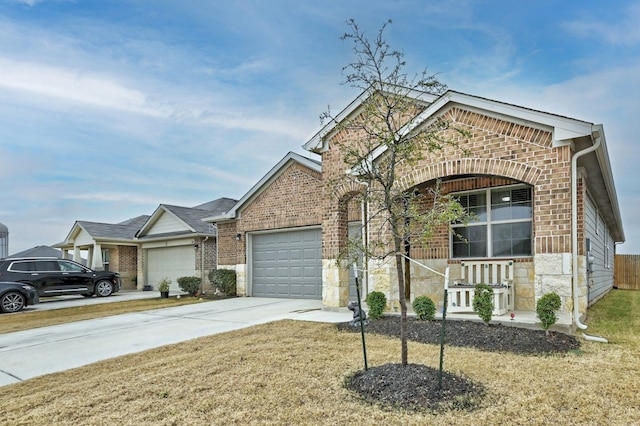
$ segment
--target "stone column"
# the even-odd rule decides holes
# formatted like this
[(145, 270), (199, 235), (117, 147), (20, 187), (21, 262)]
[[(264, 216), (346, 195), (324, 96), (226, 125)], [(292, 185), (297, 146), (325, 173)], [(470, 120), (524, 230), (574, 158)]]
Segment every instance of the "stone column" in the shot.
[(91, 266), (92, 269), (97, 270), (104, 270), (104, 268), (102, 262), (102, 254), (101, 245), (96, 242), (95, 241), (92, 251), (92, 255), (90, 260)]
[(349, 269), (338, 266), (336, 259), (322, 259), (322, 276), (323, 288), (322, 292), (323, 306), (329, 309), (339, 308), (347, 305), (349, 296)]

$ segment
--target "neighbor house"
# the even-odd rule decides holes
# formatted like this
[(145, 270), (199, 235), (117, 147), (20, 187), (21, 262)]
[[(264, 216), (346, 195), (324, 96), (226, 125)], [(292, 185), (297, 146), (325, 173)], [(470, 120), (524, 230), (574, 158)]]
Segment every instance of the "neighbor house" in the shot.
[(238, 201), (227, 198), (221, 198), (210, 202), (193, 207), (184, 207), (161, 204), (151, 216), (144, 215), (117, 224), (77, 221), (73, 226), (66, 239), (55, 247), (61, 248), (66, 257), (70, 252), (75, 260), (79, 259), (82, 252), (87, 251), (89, 261), (88, 266), (97, 270), (110, 270), (120, 273), (124, 289), (141, 289), (146, 285), (154, 287), (165, 277), (172, 281), (171, 290), (179, 290), (177, 278), (184, 276), (197, 276), (202, 278), (205, 284), (210, 270), (215, 268), (217, 261), (216, 239), (217, 233), (214, 226), (201, 220), (203, 218), (226, 211)]
[[(409, 168), (400, 168), (399, 182), (404, 190), (424, 194), (439, 181), (441, 192), (455, 195), (466, 208), (477, 213), (478, 219), (466, 225), (453, 225), (434, 234), (428, 245), (411, 245), (411, 299), (423, 294), (442, 301), (443, 278), (420, 265), (443, 273), (448, 268), (453, 282), (502, 284), (507, 287), (506, 310), (533, 311), (537, 300), (548, 291), (560, 294), (565, 321), (576, 324), (590, 305), (613, 287), (613, 261), (616, 243), (624, 242), (624, 233), (602, 125), (448, 90), (441, 97), (420, 92), (413, 99), (417, 113), (407, 120), (407, 128), (416, 131), (439, 117), (468, 132), (468, 137), (456, 136), (469, 153), (450, 147), (433, 154)], [(321, 163), (290, 152), (228, 212), (205, 219), (218, 226), (219, 267), (237, 270), (239, 293), (244, 295), (322, 299), (325, 308), (344, 307), (353, 296), (353, 280), (348, 270), (338, 267), (337, 258), (349, 235), (360, 230), (368, 213), (366, 207), (353, 202), (353, 195), (363, 190), (362, 184), (337, 188), (329, 184), (348, 169), (334, 141), (346, 142), (358, 136), (336, 124), (356, 117), (369, 94), (365, 92), (338, 115), (337, 120), (325, 126), (303, 146), (307, 150), (321, 156)], [(364, 278), (364, 291), (382, 290), (388, 297), (391, 309), (397, 309), (398, 296), (395, 284), (395, 263), (371, 260)], [(371, 162), (385, 152), (373, 152)], [(366, 226), (362, 236), (369, 238)]]
[(31, 248), (8, 256), (8, 258), (34, 257), (49, 257), (62, 258), (63, 254), (61, 250), (49, 246), (39, 245)]

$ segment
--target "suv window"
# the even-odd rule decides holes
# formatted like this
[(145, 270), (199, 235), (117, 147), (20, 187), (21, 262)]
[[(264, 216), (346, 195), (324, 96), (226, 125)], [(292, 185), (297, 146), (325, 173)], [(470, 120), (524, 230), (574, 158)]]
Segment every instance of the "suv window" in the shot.
[(16, 262), (12, 263), (8, 269), (9, 270), (11, 271), (26, 272), (36, 271), (35, 262), (31, 261), (23, 261), (19, 262)]
[(60, 270), (59, 265), (58, 267), (58, 262), (54, 260), (42, 260), (36, 262), (36, 268), (38, 272), (59, 272)]
[(85, 270), (82, 266), (78, 265), (78, 264), (66, 261), (58, 261), (59, 267), (61, 271), (66, 272), (84, 272)]

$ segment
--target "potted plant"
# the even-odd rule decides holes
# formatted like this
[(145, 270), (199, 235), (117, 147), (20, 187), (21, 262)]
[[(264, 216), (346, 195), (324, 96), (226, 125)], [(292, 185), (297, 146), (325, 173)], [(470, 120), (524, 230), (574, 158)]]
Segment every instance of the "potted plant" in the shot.
[(161, 298), (168, 298), (169, 296), (169, 291), (171, 282), (172, 281), (166, 278), (163, 278), (158, 285), (158, 290), (159, 290), (161, 294)]

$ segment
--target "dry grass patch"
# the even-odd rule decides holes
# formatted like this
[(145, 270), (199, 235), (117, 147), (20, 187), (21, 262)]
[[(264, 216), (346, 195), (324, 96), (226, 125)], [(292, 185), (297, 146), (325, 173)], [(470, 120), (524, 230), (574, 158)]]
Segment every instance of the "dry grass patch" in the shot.
[(21, 312), (0, 315), (0, 334), (7, 333), (48, 326), (127, 313), (172, 307), (186, 304), (199, 303), (207, 300), (200, 300), (194, 297), (168, 298), (159, 298), (155, 298), (97, 304), (67, 308), (37, 311)]
[[(337, 331), (334, 325), (291, 321), (279, 321), (242, 330), (194, 340), (26, 381), (0, 388), (0, 405), (5, 413), (1, 421), (14, 425), (98, 425), (102, 424), (169, 425), (254, 424), (396, 424), (401, 425), (446, 424), (555, 424), (559, 423), (625, 425), (640, 417), (640, 378), (636, 350), (625, 344), (583, 343), (581, 352), (561, 355), (527, 356), (505, 353), (489, 353), (470, 348), (447, 347), (445, 351), (445, 369), (485, 385), (486, 396), (476, 411), (450, 411), (439, 414), (392, 411), (365, 403), (343, 387), (344, 378), (363, 367), (359, 335)], [(399, 340), (382, 336), (367, 336), (369, 365), (399, 362)], [(409, 342), (410, 361), (438, 368), (439, 346)]]

